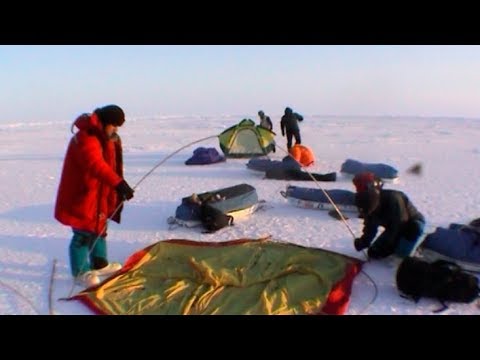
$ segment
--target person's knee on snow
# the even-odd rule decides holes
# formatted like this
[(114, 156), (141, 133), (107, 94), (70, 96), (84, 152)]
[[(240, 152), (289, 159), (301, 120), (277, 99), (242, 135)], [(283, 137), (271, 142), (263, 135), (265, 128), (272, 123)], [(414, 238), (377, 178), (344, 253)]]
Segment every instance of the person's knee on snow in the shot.
[(384, 231), (371, 245), (368, 250), (368, 254), (369, 258), (375, 259), (379, 259), (387, 257), (394, 253), (399, 239), (391, 236), (387, 231)]
[(379, 243), (376, 241), (369, 247), (367, 253), (369, 258), (376, 259), (381, 259), (389, 256), (393, 254), (395, 250), (395, 248), (391, 246), (387, 245), (383, 243)]
[(364, 238), (360, 237), (361, 238), (356, 238), (354, 241), (354, 246), (357, 251), (361, 251), (369, 247), (371, 242)]
[(395, 254), (400, 257), (407, 257), (412, 255), (417, 247), (420, 238), (424, 230), (425, 222), (421, 220), (414, 220), (416, 221), (411, 221), (406, 224), (404, 230), (400, 239), (399, 240), (395, 250)]
[(413, 220), (406, 223), (403, 233), (403, 235), (407, 240), (412, 241), (416, 241), (418, 238), (423, 232), (425, 226), (425, 222), (421, 220)]

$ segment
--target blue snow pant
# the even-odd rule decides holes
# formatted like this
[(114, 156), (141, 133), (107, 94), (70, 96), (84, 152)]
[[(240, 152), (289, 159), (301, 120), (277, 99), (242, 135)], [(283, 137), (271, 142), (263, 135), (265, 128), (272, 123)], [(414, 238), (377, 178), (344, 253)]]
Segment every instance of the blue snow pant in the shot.
[(401, 258), (411, 256), (419, 244), (419, 241), (424, 229), (425, 223), (419, 220), (414, 220), (408, 223), (408, 230), (406, 229), (396, 237), (392, 237), (387, 231), (383, 232), (368, 249), (368, 256), (374, 259), (379, 259), (384, 258), (394, 253)]
[(94, 269), (99, 269), (107, 265), (108, 265), (106, 240), (103, 236), (98, 237), (96, 234), (76, 229), (73, 229), (73, 236), (69, 247), (69, 251), (71, 272), (74, 277), (87, 271)]
[(400, 238), (395, 249), (395, 254), (400, 257), (404, 258), (412, 255), (420, 243), (420, 238), (424, 230), (425, 222), (418, 220), (414, 221), (416, 229), (413, 234), (409, 237), (404, 236), (400, 237)]

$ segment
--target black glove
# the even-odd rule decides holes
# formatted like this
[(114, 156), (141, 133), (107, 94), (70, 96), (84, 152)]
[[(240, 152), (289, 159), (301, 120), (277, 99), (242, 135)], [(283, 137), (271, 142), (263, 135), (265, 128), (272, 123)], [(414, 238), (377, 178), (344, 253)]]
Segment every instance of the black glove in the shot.
[(282, 136), (284, 137), (285, 136), (285, 132), (282, 130)]
[(354, 241), (354, 246), (357, 251), (361, 251), (366, 248), (368, 248), (369, 245), (364, 239), (360, 238), (356, 238)]
[(125, 180), (122, 180), (115, 188), (119, 196), (122, 200), (128, 200), (132, 199), (134, 195), (134, 191), (128, 184)]

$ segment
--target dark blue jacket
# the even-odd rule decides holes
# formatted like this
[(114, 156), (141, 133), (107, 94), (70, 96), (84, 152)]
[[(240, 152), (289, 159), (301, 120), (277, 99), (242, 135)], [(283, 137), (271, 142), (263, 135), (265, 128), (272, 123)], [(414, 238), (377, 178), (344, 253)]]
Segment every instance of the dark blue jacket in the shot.
[(282, 116), (280, 126), (281, 124), (281, 131), (283, 136), (285, 133), (285, 131), (291, 133), (299, 133), (299, 130), (298, 121), (303, 121), (303, 116), (297, 113), (291, 112), (286, 113)]
[(424, 216), (419, 212), (403, 192), (394, 190), (384, 190), (382, 189), (380, 193), (380, 201), (378, 206), (371, 214), (364, 216), (364, 225), (362, 237), (366, 243), (371, 243), (376, 236), (379, 226), (386, 228), (382, 236), (385, 242), (394, 245), (401, 236), (405, 236), (406, 238), (410, 238), (409, 234), (411, 230), (412, 222), (417, 221), (425, 222)]

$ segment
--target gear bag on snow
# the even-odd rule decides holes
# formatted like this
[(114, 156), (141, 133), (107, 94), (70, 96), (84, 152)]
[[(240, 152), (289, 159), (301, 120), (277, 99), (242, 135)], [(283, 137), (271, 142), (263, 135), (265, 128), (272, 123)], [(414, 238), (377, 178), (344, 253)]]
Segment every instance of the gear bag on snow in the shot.
[(226, 214), (205, 202), (200, 207), (200, 218), (203, 226), (207, 232), (212, 233), (223, 228), (227, 226), (233, 226), (233, 216), (227, 215)]
[(410, 257), (406, 257), (402, 262), (397, 270), (396, 279), (397, 287), (399, 291), (416, 302), (422, 297), (427, 297), (437, 299), (442, 303), (443, 307), (436, 312), (442, 311), (448, 308), (444, 302), (453, 302), (470, 303), (478, 297), (480, 289), (478, 280), (475, 276), (464, 271), (461, 267), (454, 263), (443, 260), (438, 260), (432, 263), (427, 262), (418, 258)]

